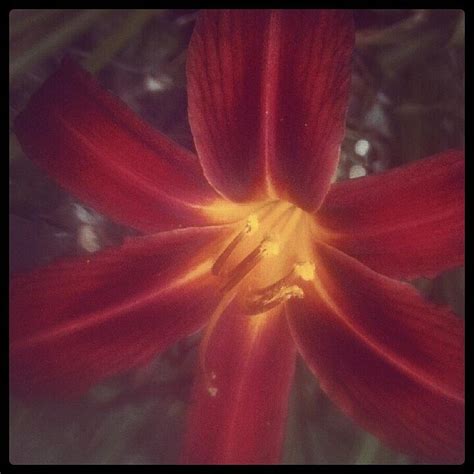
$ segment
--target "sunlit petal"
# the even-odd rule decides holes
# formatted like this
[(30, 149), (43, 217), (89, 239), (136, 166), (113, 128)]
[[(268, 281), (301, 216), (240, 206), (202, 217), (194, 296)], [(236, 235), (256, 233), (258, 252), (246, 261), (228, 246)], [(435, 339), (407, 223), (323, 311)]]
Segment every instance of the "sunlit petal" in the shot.
[(15, 277), (11, 284), (10, 307), (10, 372), (12, 388), (24, 394), (29, 392), (66, 395), (79, 394), (103, 378), (147, 362), (154, 356), (181, 338), (199, 329), (207, 320), (219, 300), (210, 271), (212, 264), (211, 251), (223, 243), (229, 232), (228, 228), (217, 227), (172, 231), (151, 236), (131, 239), (120, 247), (106, 250), (88, 257), (63, 260), (29, 274)]
[(15, 131), (26, 154), (58, 182), (86, 203), (116, 220), (142, 231), (153, 231), (207, 224), (209, 220), (202, 213), (201, 206), (214, 201), (218, 196), (206, 182), (196, 158), (190, 153), (145, 123), (119, 100), (100, 86), (92, 76), (69, 60), (65, 60), (57, 72), (51, 76), (32, 98), (28, 106), (15, 120)]
[(207, 178), (220, 193), (235, 201), (244, 201), (267, 196), (284, 198), (307, 210), (313, 210), (319, 206), (327, 191), (339, 157), (339, 148), (344, 132), (344, 124), (350, 80), (350, 61), (353, 43), (353, 31), (350, 13), (346, 11), (296, 10), (268, 10), (226, 11), (203, 11), (195, 28), (188, 53), (187, 72), (188, 76), (189, 117), (197, 150)]
[(464, 339), (463, 322), (447, 309), (428, 304), (409, 286), (379, 275), (353, 259), (325, 245), (316, 245), (317, 282), (312, 289), (309, 284), (305, 287), (306, 299), (291, 301), (289, 323), (301, 353), (328, 395), (338, 406), (365, 428), (393, 447), (422, 459), (444, 462), (461, 462), (463, 458), (464, 412)]
[(464, 151), (448, 151), (381, 174), (334, 184), (322, 206), (315, 217), (320, 230), (320, 237), (330, 244), (355, 257), (375, 270), (393, 277), (410, 278), (421, 276), (434, 276), (442, 271), (464, 264), (464, 175)]
[(212, 329), (209, 341), (205, 340), (205, 352), (197, 369), (197, 376), (192, 395), (182, 461), (193, 464), (269, 464), (279, 462), (284, 434), (289, 392), (293, 376), (295, 356), (294, 344), (290, 336), (286, 321), (280, 310), (274, 310), (255, 317), (243, 314), (236, 303), (232, 303), (224, 312)]

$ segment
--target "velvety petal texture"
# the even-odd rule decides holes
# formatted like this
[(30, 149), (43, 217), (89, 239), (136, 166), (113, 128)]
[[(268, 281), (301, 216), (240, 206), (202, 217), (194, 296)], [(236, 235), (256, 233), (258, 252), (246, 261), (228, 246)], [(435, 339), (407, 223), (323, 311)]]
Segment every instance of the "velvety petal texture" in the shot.
[(51, 76), (32, 98), (27, 107), (15, 120), (15, 132), (26, 154), (58, 182), (86, 203), (117, 221), (145, 232), (206, 224), (206, 219), (200, 207), (214, 201), (217, 195), (207, 183), (197, 160), (193, 155), (145, 123), (118, 99), (101, 87), (93, 77), (69, 60), (65, 60), (57, 72)]
[(464, 234), (465, 222), (464, 199), (465, 178), (464, 151), (448, 151), (381, 174), (334, 184), (323, 205), (315, 216), (317, 225), (321, 227), (321, 236), (325, 241), (358, 259), (375, 270), (396, 278), (431, 277), (443, 271), (464, 264)]
[(236, 304), (230, 304), (213, 327), (209, 340), (203, 338), (204, 362), (198, 368), (188, 418), (188, 426), (182, 458), (183, 462), (193, 464), (267, 464), (279, 462), (284, 435), (290, 387), (293, 379), (295, 356), (294, 344), (289, 332), (286, 319), (279, 309), (256, 316), (243, 315)]
[(211, 250), (219, 247), (228, 235), (228, 228), (185, 229), (158, 234), (153, 236), (130, 239), (120, 247), (108, 249), (89, 257), (66, 259), (26, 275), (15, 277), (11, 283), (10, 306), (10, 378), (13, 389), (24, 394), (73, 395), (82, 393), (93, 384), (110, 375), (147, 362), (158, 353), (181, 338), (197, 330), (204, 325), (217, 304), (219, 296), (214, 290), (215, 282), (210, 270), (213, 262)]
[(390, 279), (379, 274), (337, 250), (323, 244), (317, 244), (315, 248), (317, 273), (317, 283), (305, 287), (305, 298), (294, 302), (289, 308), (289, 323), (299, 350), (329, 396), (340, 408), (365, 428), (390, 445), (417, 458), (442, 462), (462, 462), (464, 454), (464, 336), (463, 321), (447, 309), (426, 303), (411, 286)]
[(290, 201), (309, 211), (315, 210), (321, 203), (327, 191), (338, 161), (340, 144), (344, 134), (344, 124), (351, 73), (351, 58), (354, 36), (350, 11), (292, 10), (219, 10), (203, 12), (198, 19), (189, 48), (187, 61), (189, 118), (197, 150), (207, 178), (219, 192), (230, 199), (240, 202), (258, 198), (277, 197)]

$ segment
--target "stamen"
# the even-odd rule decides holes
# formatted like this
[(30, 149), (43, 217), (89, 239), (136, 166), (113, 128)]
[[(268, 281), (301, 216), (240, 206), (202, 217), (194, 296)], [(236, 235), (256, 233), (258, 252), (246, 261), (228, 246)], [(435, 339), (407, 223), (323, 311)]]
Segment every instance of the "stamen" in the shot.
[(259, 226), (259, 222), (257, 217), (255, 214), (251, 214), (248, 218), (246, 224), (244, 228), (230, 243), (219, 256), (215, 262), (212, 268), (212, 273), (215, 275), (219, 275), (225, 263), (234, 250), (244, 237), (249, 236), (256, 232)]
[(304, 298), (304, 291), (298, 286), (296, 285), (277, 287), (273, 285), (268, 290), (259, 294), (255, 293), (246, 298), (245, 305), (248, 314), (257, 314), (262, 313), (292, 298)]
[(305, 281), (310, 281), (314, 280), (315, 276), (315, 264), (312, 262), (307, 261), (307, 262), (300, 263), (296, 263), (293, 268), (293, 271), (295, 275), (299, 277)]
[(215, 387), (215, 382), (217, 375), (214, 371), (208, 372), (206, 362), (206, 356), (211, 336), (219, 319), (227, 307), (235, 296), (234, 292), (228, 293), (222, 298), (217, 307), (210, 317), (209, 322), (204, 332), (203, 338), (202, 338), (199, 350), (199, 359), (201, 368), (206, 379), (208, 387)]
[(262, 241), (260, 246), (259, 246), (261, 250), (262, 256), (275, 256), (279, 254), (280, 252), (280, 246), (276, 239), (274, 238), (267, 237)]
[(233, 270), (229, 272), (227, 280), (221, 289), (224, 293), (231, 289), (238, 283), (260, 262), (262, 258), (269, 256), (277, 255), (280, 248), (278, 242), (270, 238), (265, 238), (258, 246), (240, 262)]
[(243, 232), (248, 235), (251, 235), (257, 231), (259, 227), (259, 222), (258, 218), (256, 214), (250, 214), (248, 218)]
[(313, 280), (315, 276), (315, 264), (312, 262), (308, 262), (295, 263), (292, 270), (285, 276), (274, 283), (264, 288), (253, 291), (246, 297), (245, 304), (249, 314), (256, 314), (267, 310), (293, 297), (304, 298), (304, 291), (297, 285), (293, 283), (299, 279), (309, 281)]

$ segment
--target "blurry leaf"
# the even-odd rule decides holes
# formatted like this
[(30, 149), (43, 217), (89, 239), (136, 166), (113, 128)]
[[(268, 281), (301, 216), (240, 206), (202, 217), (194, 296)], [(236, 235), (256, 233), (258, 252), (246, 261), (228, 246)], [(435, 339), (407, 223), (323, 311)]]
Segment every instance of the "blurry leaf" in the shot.
[(10, 81), (14, 80), (17, 76), (32, 66), (37, 62), (43, 59), (57, 50), (63, 48), (78, 35), (82, 33), (94, 23), (100, 16), (104, 14), (104, 10), (86, 10), (76, 16), (70, 21), (57, 30), (51, 33), (34, 46), (11, 62), (9, 70), (10, 74)]
[(115, 31), (103, 41), (97, 47), (87, 59), (83, 62), (83, 66), (94, 74), (104, 67), (117, 52), (124, 47), (131, 38), (140, 32), (143, 27), (157, 12), (150, 10), (140, 10), (131, 13), (124, 21), (120, 28)]

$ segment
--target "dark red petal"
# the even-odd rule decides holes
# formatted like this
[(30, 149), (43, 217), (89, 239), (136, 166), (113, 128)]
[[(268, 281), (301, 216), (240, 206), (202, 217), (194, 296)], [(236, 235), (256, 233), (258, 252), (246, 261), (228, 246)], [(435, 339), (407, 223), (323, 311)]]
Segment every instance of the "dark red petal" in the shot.
[(355, 257), (377, 271), (393, 277), (410, 278), (421, 276), (433, 276), (452, 267), (462, 265), (464, 261), (464, 151), (448, 151), (385, 173), (339, 183), (333, 185), (323, 205), (316, 215), (317, 224), (321, 226), (321, 237), (328, 243)]
[(365, 428), (390, 445), (420, 459), (441, 462), (463, 462), (464, 412), (464, 333), (462, 320), (448, 310), (425, 302), (412, 287), (376, 273), (355, 260), (328, 246), (318, 245), (316, 251), (317, 283), (305, 289), (305, 300), (292, 302), (289, 319), (291, 329), (301, 353), (328, 395), (340, 408)]
[(198, 162), (191, 154), (140, 120), (125, 104), (101, 87), (91, 75), (81, 69), (70, 60), (65, 60), (57, 72), (53, 74), (32, 98), (28, 106), (15, 120), (15, 131), (26, 154), (62, 185), (86, 203), (120, 222), (146, 232), (171, 229), (180, 226), (207, 225), (199, 206), (213, 201), (218, 197), (205, 180)]
[(193, 389), (182, 461), (191, 464), (267, 464), (279, 462), (283, 440), (289, 393), (294, 371), (295, 349), (284, 316), (275, 310), (258, 316), (249, 316), (241, 313), (233, 302), (220, 317), (213, 329), (208, 341), (203, 340), (205, 364), (199, 365), (196, 382)]
[(207, 178), (220, 193), (235, 201), (244, 201), (267, 196), (290, 200), (306, 210), (315, 210), (324, 198), (339, 158), (339, 147), (343, 137), (351, 70), (350, 63), (354, 37), (351, 15), (349, 11), (295, 10), (253, 10), (207, 11), (200, 15), (190, 44), (187, 67), (188, 80), (189, 116), (197, 150)]
[(67, 395), (80, 394), (102, 378), (145, 363), (179, 339), (199, 329), (207, 320), (220, 298), (214, 288), (215, 281), (209, 270), (213, 263), (212, 255), (229, 234), (229, 228), (216, 227), (172, 231), (151, 236), (131, 239), (119, 248), (112, 248), (86, 258), (75, 258), (61, 261), (29, 274), (14, 278), (11, 285), (10, 308), (10, 370), (12, 387), (25, 394), (38, 393)]

